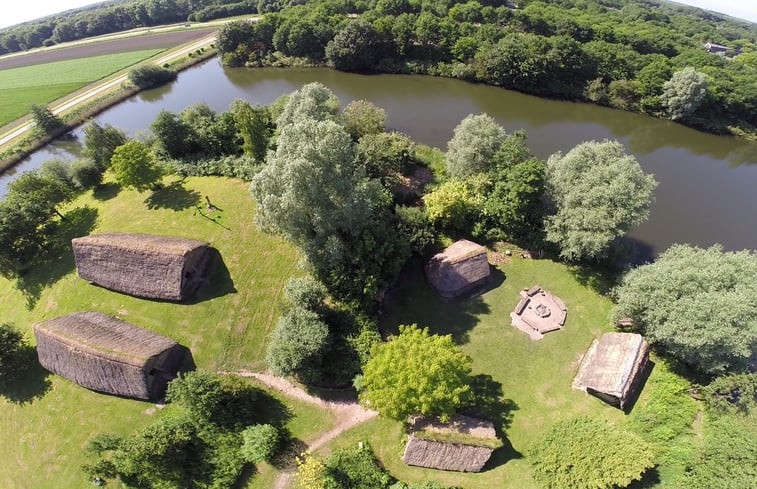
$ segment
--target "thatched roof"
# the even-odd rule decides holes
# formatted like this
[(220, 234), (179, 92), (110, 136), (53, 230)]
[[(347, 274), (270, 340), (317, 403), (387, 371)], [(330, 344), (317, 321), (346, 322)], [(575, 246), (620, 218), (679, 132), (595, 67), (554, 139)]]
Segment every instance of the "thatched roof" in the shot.
[(166, 383), (158, 377), (173, 376), (181, 360), (181, 349), (175, 341), (108, 315), (95, 312), (80, 312), (34, 324), (39, 360), (42, 366), (85, 387), (102, 392), (145, 399), (161, 394)]
[(645, 339), (639, 334), (610, 332), (605, 334), (598, 340), (594, 340), (583, 359), (578, 373), (573, 382), (573, 387), (593, 394), (612, 404), (624, 409), (641, 377), (648, 358), (649, 347)]
[(490, 269), (485, 248), (468, 240), (460, 240), (448, 247), (441, 253), (435, 254), (426, 266), (426, 274), (429, 281), (443, 297), (451, 298), (456, 297), (486, 282), (490, 275)]
[(411, 465), (437, 469), (467, 472), (480, 472), (489, 459), (495, 447), (501, 446), (492, 423), (474, 418), (459, 415), (452, 418), (449, 423), (442, 423), (436, 420), (425, 418), (418, 418), (412, 421), (411, 434), (403, 455), (403, 460), (406, 464)]
[(141, 297), (169, 300), (182, 300), (190, 296), (204, 279), (209, 259), (207, 243), (190, 239), (142, 234), (127, 234), (113, 233), (109, 234), (95, 235), (72, 239), (72, 244), (79, 277), (109, 289)]
[(511, 324), (518, 329), (526, 333), (533, 340), (542, 339), (545, 333), (561, 329), (565, 324), (567, 312), (566, 306), (560, 298), (543, 289), (538, 284), (528, 289), (520, 291), (520, 299), (515, 308), (511, 313)]

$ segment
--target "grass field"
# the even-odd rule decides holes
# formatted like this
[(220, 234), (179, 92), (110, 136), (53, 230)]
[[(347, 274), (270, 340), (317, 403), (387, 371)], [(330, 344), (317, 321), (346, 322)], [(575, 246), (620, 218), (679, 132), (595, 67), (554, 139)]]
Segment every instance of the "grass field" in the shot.
[(101, 79), (163, 51), (163, 49), (144, 50), (67, 60), (3, 70), (0, 71), (0, 127), (27, 114), (31, 104), (47, 104), (92, 82)]
[[(90, 194), (77, 200), (70, 208), (87, 205), (90, 210), (69, 215), (69, 221), (95, 221), (94, 232), (118, 231), (156, 233), (189, 237), (207, 241), (219, 251), (224, 263), (216, 263), (211, 286), (203, 287), (192, 304), (177, 304), (145, 300), (119, 294), (91, 285), (77, 277), (70, 251), (53, 263), (33, 270), (24, 281), (26, 293), (22, 294), (8, 280), (0, 279), (0, 318), (5, 322), (13, 322), (31, 339), (33, 322), (81, 310), (93, 310), (116, 315), (135, 324), (168, 336), (191, 349), (197, 367), (211, 370), (262, 369), (266, 338), (280, 312), (282, 287), (291, 275), (298, 274), (298, 251), (283, 240), (259, 233), (254, 224), (255, 209), (246, 184), (237, 180), (214, 178), (193, 178), (180, 185), (171, 186), (151, 196), (109, 186), (98, 193), (99, 200)], [(103, 430), (125, 433), (147, 424), (154, 410), (152, 404), (93, 393), (56, 376), (48, 375), (37, 365), (16, 391), (10, 392), (18, 402), (8, 402), (0, 395), (0, 460), (0, 487), (59, 488), (91, 487), (80, 475), (81, 453), (89, 438)], [(297, 436), (304, 439), (319, 426), (329, 427), (320, 411), (309, 409), (304, 420), (292, 419)], [(211, 215), (204, 204), (204, 196), (208, 196), (219, 211)]]
[[(496, 451), (483, 473), (463, 474), (405, 466), (402, 462), (403, 436), (400, 423), (380, 419), (372, 421), (345, 434), (328, 448), (353, 445), (359, 441), (370, 442), (379, 459), (392, 475), (403, 481), (420, 481), (431, 479), (469, 489), (538, 489), (531, 477), (527, 454), (530, 445), (554, 422), (576, 415), (588, 415), (619, 425), (627, 424), (631, 417), (570, 386), (580, 358), (593, 339), (612, 328), (607, 319), (611, 303), (584, 284), (564, 265), (547, 260), (526, 260), (516, 258), (509, 264), (505, 264), (495, 278), (496, 287), (482, 295), (465, 301), (449, 302), (442, 300), (427, 284), (419, 268), (408, 274), (387, 305), (382, 324), (386, 332), (396, 331), (397, 325), (414, 323), (429, 327), (433, 333), (450, 334), (473, 359), (474, 374), (490, 375), (489, 386), (501, 391), (505, 402), (493, 409), (481, 408), (482, 416), (492, 420), (508, 440), (503, 448)], [(547, 335), (536, 343), (511, 326), (509, 314), (517, 303), (519, 289), (538, 284), (562, 298), (569, 308), (565, 329)], [(639, 410), (654, 389), (646, 388), (635, 408)], [(660, 374), (658, 368), (651, 373), (650, 381)]]

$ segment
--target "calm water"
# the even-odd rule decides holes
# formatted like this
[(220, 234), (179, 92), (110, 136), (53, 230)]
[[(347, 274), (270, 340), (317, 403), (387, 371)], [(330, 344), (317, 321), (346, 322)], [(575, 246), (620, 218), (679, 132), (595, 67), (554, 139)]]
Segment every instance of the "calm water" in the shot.
[[(722, 242), (726, 249), (757, 248), (757, 226), (754, 221), (757, 210), (757, 144), (701, 133), (670, 122), (595, 106), (546, 100), (496, 88), (448, 79), (416, 76), (348, 74), (326, 69), (225, 69), (214, 59), (182, 73), (173, 85), (145, 92), (102, 113), (97, 119), (121, 128), (133, 135), (146, 130), (159, 111), (165, 109), (177, 112), (194, 103), (205, 102), (214, 110), (224, 111), (235, 98), (244, 98), (253, 103), (266, 104), (308, 82), (318, 81), (328, 86), (340, 99), (343, 105), (354, 99), (368, 99), (388, 112), (390, 127), (408, 134), (417, 141), (443, 148), (460, 120), (470, 113), (488, 112), (510, 132), (522, 128), (527, 131), (529, 145), (539, 157), (545, 158), (557, 151), (566, 152), (578, 143), (588, 140), (618, 139), (633, 153), (647, 172), (653, 172), (659, 183), (649, 221), (633, 231), (632, 236), (658, 253), (677, 241), (704, 246)], [(76, 142), (58, 142), (38, 152), (14, 170), (18, 172), (34, 168), (50, 157), (73, 157), (78, 155), (81, 146)], [(12, 175), (0, 176), (0, 197), (4, 192), (5, 186)]]

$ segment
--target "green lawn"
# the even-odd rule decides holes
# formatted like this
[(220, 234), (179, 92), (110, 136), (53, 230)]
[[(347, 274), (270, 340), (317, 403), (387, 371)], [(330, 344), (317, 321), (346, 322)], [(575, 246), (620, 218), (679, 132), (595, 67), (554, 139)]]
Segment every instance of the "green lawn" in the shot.
[[(237, 180), (216, 178), (191, 178), (182, 186), (172, 186), (147, 199), (148, 195), (106, 186), (96, 199), (90, 194), (78, 199), (70, 208), (86, 205), (97, 211), (95, 232), (116, 231), (158, 233), (206, 240), (219, 251), (225, 266), (215, 266), (211, 284), (200, 290), (194, 304), (178, 304), (145, 300), (116, 293), (90, 284), (76, 277), (70, 252), (64, 253), (55, 263), (35, 269), (25, 279), (26, 294), (22, 294), (8, 280), (0, 279), (0, 318), (5, 322), (13, 322), (31, 339), (33, 322), (81, 310), (92, 310), (117, 315), (130, 322), (168, 336), (191, 349), (197, 367), (211, 370), (262, 369), (267, 335), (280, 313), (283, 286), (290, 276), (301, 273), (298, 268), (299, 252), (282, 240), (259, 232), (254, 225), (255, 208), (246, 183)], [(23, 388), (12, 392), (21, 402), (11, 403), (0, 397), (0, 461), (0, 487), (68, 488), (89, 487), (80, 474), (81, 452), (93, 435), (103, 430), (125, 433), (147, 424), (153, 416), (154, 408), (152, 404), (93, 393), (56, 376), (48, 375), (37, 366), (25, 380)], [(324, 426), (323, 415), (310, 408), (302, 419), (295, 416), (291, 430), (303, 440)], [(196, 207), (207, 195), (219, 210), (214, 221), (204, 205)], [(96, 214), (90, 210), (84, 217), (92, 219)]]
[[(564, 265), (547, 260), (525, 260), (515, 257), (511, 263), (502, 266), (494, 282), (502, 284), (480, 296), (464, 301), (448, 302), (441, 299), (427, 284), (420, 270), (408, 274), (386, 308), (382, 323), (385, 331), (395, 331), (399, 324), (416, 323), (440, 334), (450, 334), (473, 359), (474, 374), (490, 375), (496, 388), (500, 385), (505, 402), (499, 408), (489, 409), (487, 415), (506, 435), (505, 447), (497, 451), (484, 472), (477, 474), (461, 474), (405, 466), (401, 460), (403, 437), (400, 423), (379, 419), (352, 430), (335, 441), (329, 448), (352, 445), (362, 440), (369, 441), (381, 462), (393, 476), (404, 481), (436, 480), (468, 489), (510, 488), (515, 489), (538, 489), (531, 478), (527, 452), (532, 442), (556, 421), (576, 415), (584, 414), (620, 425), (627, 424), (629, 416), (580, 391), (570, 388), (581, 356), (594, 338), (612, 329), (608, 319), (611, 302), (583, 284)], [(565, 329), (547, 335), (536, 343), (511, 326), (509, 314), (517, 303), (519, 290), (537, 284), (561, 297), (569, 308)], [(646, 388), (635, 409), (639, 409), (652, 393)], [(658, 375), (653, 371), (651, 379)]]
[(47, 104), (92, 82), (101, 79), (163, 51), (163, 49), (145, 50), (112, 54), (54, 62), (9, 69), (0, 71), (0, 127), (28, 113), (30, 104)]

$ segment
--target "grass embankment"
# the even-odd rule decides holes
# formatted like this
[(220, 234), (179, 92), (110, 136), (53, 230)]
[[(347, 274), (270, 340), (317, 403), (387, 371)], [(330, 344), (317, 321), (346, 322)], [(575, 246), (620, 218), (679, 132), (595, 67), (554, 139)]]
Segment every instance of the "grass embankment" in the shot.
[[(181, 185), (173, 185), (151, 196), (107, 186), (94, 196), (91, 192), (75, 201), (69, 208), (89, 206), (91, 210), (80, 214), (81, 220), (95, 222), (94, 232), (144, 232), (189, 237), (207, 241), (219, 251), (225, 266), (215, 266), (210, 285), (203, 286), (192, 303), (180, 304), (153, 301), (127, 296), (92, 285), (77, 277), (71, 253), (67, 251), (53, 263), (33, 269), (24, 280), (26, 295), (16, 289), (12, 283), (0, 277), (0, 318), (17, 326), (31, 339), (33, 322), (83, 310), (93, 310), (120, 316), (125, 320), (167, 336), (190, 348), (198, 368), (211, 370), (262, 369), (267, 334), (273, 327), (280, 311), (283, 286), (290, 276), (298, 273), (299, 252), (281, 239), (260, 233), (254, 225), (255, 208), (246, 184), (236, 180), (216, 178), (191, 178)], [(0, 397), (0, 460), (0, 487), (68, 488), (91, 487), (79, 471), (87, 441), (98, 432), (107, 431), (124, 434), (146, 425), (155, 417), (153, 404), (93, 393), (57, 376), (49, 375), (37, 365), (17, 390), (5, 392), (16, 398), (15, 404)], [(331, 427), (331, 416), (317, 409), (286, 401), (295, 414), (288, 424), (295, 436), (306, 441), (316, 432)], [(219, 210), (211, 214), (203, 202), (206, 195)]]
[[(612, 303), (585, 284), (565, 265), (546, 260), (526, 260), (514, 257), (512, 262), (501, 266), (495, 277), (496, 287), (482, 295), (465, 301), (448, 302), (441, 299), (427, 284), (420, 269), (409, 274), (387, 304), (382, 324), (385, 332), (396, 332), (399, 324), (416, 323), (430, 328), (432, 333), (451, 334), (464, 351), (472, 357), (474, 374), (490, 376), (483, 383), (489, 392), (501, 391), (505, 401), (495, 405), (480, 406), (478, 414), (493, 421), (504, 437), (504, 447), (496, 451), (484, 471), (478, 474), (462, 474), (405, 466), (400, 459), (404, 437), (401, 424), (383, 419), (373, 420), (340, 437), (329, 449), (351, 445), (362, 440), (370, 443), (382, 463), (394, 477), (406, 481), (437, 480), (448, 485), (458, 485), (467, 489), (488, 489), (492, 487), (518, 489), (538, 489), (532, 478), (527, 453), (530, 445), (555, 422), (578, 415), (585, 415), (628, 427), (635, 415), (643, 415), (647, 400), (656, 396), (655, 378), (665, 374), (663, 368), (655, 367), (633, 414), (627, 415), (580, 391), (570, 388), (581, 357), (594, 338), (613, 329), (607, 318)], [(519, 290), (538, 284), (562, 298), (568, 307), (568, 318), (564, 330), (547, 334), (544, 339), (535, 342), (511, 326), (509, 314), (517, 303)], [(688, 441), (692, 437), (690, 430), (682, 435)], [(659, 475), (670, 475), (663, 467)]]
[(79, 89), (94, 81), (98, 80), (160, 53), (163, 49), (144, 50), (88, 57), (28, 66), (4, 70), (0, 70), (0, 90), (3, 94), (0, 104), (0, 127), (28, 114), (30, 104), (47, 104)]

